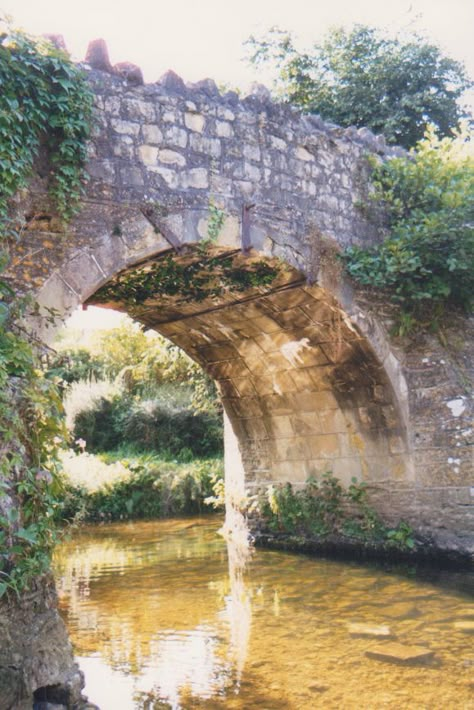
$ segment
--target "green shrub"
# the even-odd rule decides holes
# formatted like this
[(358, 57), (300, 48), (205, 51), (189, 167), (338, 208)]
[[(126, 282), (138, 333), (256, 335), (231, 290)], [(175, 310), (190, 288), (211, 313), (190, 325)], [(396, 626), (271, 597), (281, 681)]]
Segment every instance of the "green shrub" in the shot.
[(347, 489), (329, 472), (325, 472), (319, 480), (311, 476), (304, 488), (296, 491), (290, 483), (277, 486), (271, 486), (264, 492), (260, 493), (254, 506), (259, 512), (263, 525), (273, 532), (294, 535), (299, 537), (323, 539), (329, 536), (335, 536), (341, 539), (356, 540), (367, 543), (381, 543), (388, 547), (413, 548), (414, 544), (411, 528), (403, 521), (394, 529), (386, 527), (369, 503), (364, 483), (358, 483), (355, 478)]
[(121, 459), (121, 463), (129, 469), (129, 475), (118, 480), (106, 483), (95, 490), (89, 490), (84, 486), (66, 482), (63, 500), (59, 516), (66, 520), (113, 520), (133, 518), (158, 518), (179, 515), (199, 514), (210, 510), (209, 505), (204, 500), (214, 495), (215, 487), (223, 476), (222, 461), (218, 459), (200, 460), (187, 465), (161, 461), (151, 456), (138, 456), (131, 459)]
[(165, 399), (149, 402), (139, 401), (125, 394), (111, 399), (101, 398), (90, 408), (76, 415), (73, 434), (74, 439), (84, 439), (87, 443), (87, 449), (92, 452), (109, 451), (123, 444), (135, 446), (137, 450), (159, 452), (173, 458), (188, 460), (191, 458), (216, 455), (222, 453), (223, 441), (222, 422), (218, 413), (210, 411), (195, 411), (183, 405), (176, 406), (174, 402)]
[(382, 206), (387, 217), (390, 234), (381, 245), (371, 249), (350, 247), (343, 256), (349, 274), (361, 284), (384, 289), (390, 300), (400, 307), (400, 335), (421, 324), (436, 327), (447, 306), (454, 306), (471, 313), (474, 299), (474, 157), (468, 154), (467, 148), (470, 137), (461, 135), (455, 140), (438, 138), (430, 131), (424, 140), (419, 143), (416, 151), (405, 157), (389, 160), (375, 167), (372, 177), (375, 203)]

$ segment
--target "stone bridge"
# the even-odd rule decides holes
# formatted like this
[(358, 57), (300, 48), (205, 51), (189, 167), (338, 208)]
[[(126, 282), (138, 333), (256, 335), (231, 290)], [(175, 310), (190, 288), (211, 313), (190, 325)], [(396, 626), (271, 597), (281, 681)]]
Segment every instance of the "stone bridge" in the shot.
[[(189, 86), (170, 71), (155, 84), (143, 85), (139, 70), (128, 65), (111, 68), (104, 48), (96, 43), (89, 52), (86, 70), (95, 94), (95, 129), (89, 146), (88, 181), (81, 211), (65, 231), (47, 203), (47, 163), (40, 159), (29, 189), (17, 197), (16, 209), (24, 222), (23, 240), (13, 247), (11, 274), (18, 288), (34, 291), (45, 317), (52, 308), (64, 317), (80, 304), (95, 303), (119, 309), (178, 344), (217, 381), (227, 417), (229, 437), (235, 436), (239, 447), (229, 444), (227, 462), (243, 474), (247, 487), (275, 482), (304, 483), (309, 476), (330, 470), (346, 484), (354, 477), (365, 481), (380, 512), (390, 521), (406, 520), (444, 549), (473, 550), (473, 483), (472, 406), (469, 399), (469, 369), (472, 365), (472, 321), (455, 321), (446, 348), (433, 336), (404, 343), (388, 337), (393, 312), (386, 302), (356, 288), (345, 275), (336, 254), (350, 244), (372, 245), (382, 238), (382, 230), (367, 221), (363, 207), (368, 197), (368, 154), (384, 159), (398, 153), (365, 129), (342, 129), (273, 102), (262, 86), (243, 99), (231, 91), (221, 95), (211, 79)], [(30, 320), (30, 327), (48, 338), (47, 318)]]

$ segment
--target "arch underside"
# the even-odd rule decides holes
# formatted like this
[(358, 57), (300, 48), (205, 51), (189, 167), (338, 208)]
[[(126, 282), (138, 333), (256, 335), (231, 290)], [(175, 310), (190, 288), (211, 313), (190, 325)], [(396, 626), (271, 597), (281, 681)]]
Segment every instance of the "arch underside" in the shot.
[[(213, 251), (213, 274), (207, 269), (208, 280), (201, 290), (188, 283), (177, 293), (164, 293), (163, 287), (145, 294), (133, 285), (148, 283), (143, 276), (155, 270), (162, 278), (165, 261), (181, 264), (200, 263), (204, 268), (193, 272), (197, 283), (207, 267), (202, 251), (180, 255), (162, 254), (121, 272), (89, 298), (87, 302), (128, 312), (135, 319), (165, 336), (198, 362), (217, 383), (224, 407), (238, 440), (247, 487), (278, 481), (302, 484), (310, 477), (330, 470), (346, 485), (353, 477), (373, 483), (406, 480), (406, 439), (392, 388), (385, 372), (364, 336), (357, 330), (332, 296), (319, 286), (309, 284), (298, 271), (277, 261), (222, 249)], [(231, 266), (225, 288), (216, 287), (217, 282), (222, 283), (222, 260)], [(241, 279), (245, 271), (259, 276)]]

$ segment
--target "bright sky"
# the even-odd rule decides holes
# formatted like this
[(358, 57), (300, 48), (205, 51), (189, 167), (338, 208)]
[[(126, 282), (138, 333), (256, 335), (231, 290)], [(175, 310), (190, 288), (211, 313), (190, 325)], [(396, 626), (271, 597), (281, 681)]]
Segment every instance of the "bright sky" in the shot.
[(358, 22), (387, 28), (392, 31), (409, 26), (423, 32), (453, 58), (464, 61), (474, 77), (474, 0), (400, 0), (393, 2), (378, 0), (233, 0), (79, 0), (0, 0), (0, 10), (12, 16), (16, 24), (34, 34), (49, 33), (62, 34), (74, 57), (80, 59), (84, 57), (88, 41), (100, 37), (107, 41), (112, 62), (130, 61), (142, 67), (147, 81), (155, 81), (168, 69), (173, 69), (187, 81), (196, 81), (209, 76), (219, 82), (245, 88), (250, 82), (262, 79), (242, 61), (244, 40), (252, 33), (261, 34), (274, 25), (293, 31), (300, 39), (303, 46), (321, 37), (330, 26)]

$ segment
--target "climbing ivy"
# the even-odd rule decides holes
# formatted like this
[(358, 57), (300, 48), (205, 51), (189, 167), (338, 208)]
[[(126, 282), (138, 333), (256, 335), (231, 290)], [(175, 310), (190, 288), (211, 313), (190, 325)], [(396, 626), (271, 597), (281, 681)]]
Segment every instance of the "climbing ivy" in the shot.
[(146, 267), (132, 272), (123, 273), (95, 294), (94, 300), (99, 302), (120, 301), (134, 307), (143, 303), (148, 299), (170, 296), (177, 296), (183, 301), (191, 301), (200, 302), (207, 298), (221, 296), (227, 289), (242, 292), (253, 287), (271, 284), (279, 272), (278, 266), (272, 266), (263, 261), (253, 261), (243, 265), (236, 264), (233, 256), (212, 255), (209, 250), (198, 247), (197, 251), (186, 260), (170, 254)]
[(44, 378), (40, 366), (40, 352), (18, 325), (19, 317), (24, 313), (25, 301), (18, 298), (3, 276), (8, 264), (8, 243), (22, 236), (10, 211), (11, 199), (26, 185), (41, 147), (47, 150), (49, 170), (49, 188), (53, 209), (66, 222), (78, 208), (85, 176), (86, 140), (89, 134), (92, 108), (92, 95), (78, 67), (72, 64), (66, 54), (45, 41), (32, 38), (0, 20), (0, 597), (10, 590), (20, 593), (28, 587), (33, 579), (48, 569), (50, 552), (57, 536), (53, 522), (60, 486), (57, 474), (57, 448), (64, 436), (61, 401), (55, 384)]
[(13, 29), (3, 22), (0, 26), (0, 218), (4, 220), (8, 209), (8, 201), (26, 182), (42, 144), (47, 148), (49, 159), (50, 192), (57, 214), (66, 219), (70, 218), (78, 208), (83, 183), (86, 179), (84, 164), (86, 153), (86, 141), (90, 130), (92, 106), (92, 94), (80, 68), (72, 63), (65, 52), (54, 47), (50, 42), (31, 37), (24, 33)]

